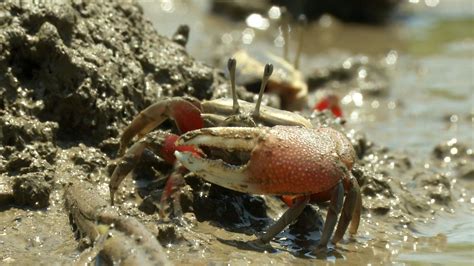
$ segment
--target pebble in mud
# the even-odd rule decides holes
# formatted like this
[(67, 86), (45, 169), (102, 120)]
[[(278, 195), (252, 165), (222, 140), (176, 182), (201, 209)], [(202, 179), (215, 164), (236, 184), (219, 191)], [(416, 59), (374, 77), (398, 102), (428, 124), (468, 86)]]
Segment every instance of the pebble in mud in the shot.
[(14, 201), (17, 205), (35, 208), (46, 208), (49, 204), (49, 199), (51, 191), (51, 187), (47, 181), (44, 173), (29, 173), (15, 178), (12, 186)]

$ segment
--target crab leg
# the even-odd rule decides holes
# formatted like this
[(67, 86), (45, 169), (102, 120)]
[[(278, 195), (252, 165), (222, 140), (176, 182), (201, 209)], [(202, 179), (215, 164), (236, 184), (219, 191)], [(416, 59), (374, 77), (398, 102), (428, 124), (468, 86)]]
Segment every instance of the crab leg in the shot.
[(295, 202), (279, 219), (279, 220), (272, 225), (268, 228), (266, 233), (259, 238), (263, 243), (267, 243), (275, 236), (279, 233), (288, 225), (294, 221), (302, 212), (309, 201), (311, 197), (307, 196), (303, 196), (305, 197), (298, 198)]
[(360, 192), (360, 188), (358, 183), (356, 179), (353, 186), (357, 187), (356, 188), (357, 199), (351, 222), (349, 229), (349, 233), (354, 236), (357, 232), (359, 226), (361, 213), (362, 207), (362, 196)]
[(184, 175), (187, 171), (187, 169), (183, 167), (180, 163), (176, 163), (173, 170), (172, 174), (169, 176), (164, 188), (160, 201), (160, 209), (159, 213), (160, 217), (165, 218), (166, 216), (165, 211), (168, 199), (171, 198), (172, 200), (173, 208), (175, 217), (179, 217), (183, 214), (180, 201), (180, 197), (174, 193), (176, 188), (184, 184)]
[(336, 186), (334, 190), (331, 198), (326, 220), (323, 229), (321, 238), (317, 250), (320, 251), (326, 250), (329, 240), (335, 228), (337, 222), (337, 218), (341, 210), (343, 204), (344, 194), (344, 188), (342, 182), (339, 182)]
[(347, 194), (343, 205), (339, 222), (335, 234), (331, 242), (335, 244), (342, 239), (346, 230), (349, 225), (349, 222), (351, 222), (350, 234), (356, 234), (358, 227), (360, 218), (361, 200), (360, 189), (357, 181), (355, 178), (351, 178), (351, 187)]
[(200, 154), (200, 151), (193, 146), (182, 145), (180, 146), (174, 145), (179, 136), (173, 134), (160, 131), (151, 133), (144, 139), (136, 143), (129, 148), (123, 157), (121, 157), (110, 179), (109, 187), (111, 200), (111, 205), (114, 205), (114, 196), (119, 186), (123, 180), (137, 165), (145, 149), (151, 149), (158, 155), (167, 162), (171, 164), (175, 164), (176, 158), (173, 154), (176, 151), (186, 151), (197, 156)]
[(147, 145), (146, 141), (141, 141), (134, 144), (120, 160), (113, 173), (110, 179), (109, 188), (110, 193), (111, 205), (114, 205), (114, 196), (119, 186), (123, 180), (135, 167), (139, 161), (143, 152)]
[(137, 135), (139, 139), (144, 136), (159, 125), (168, 118), (175, 120), (179, 130), (183, 133), (191, 130), (198, 129), (203, 127), (203, 121), (201, 117), (201, 109), (200, 105), (197, 101), (190, 98), (182, 97), (175, 97), (163, 100), (151, 105), (139, 113), (125, 130), (122, 135), (120, 141), (120, 146), (118, 154), (120, 157), (124, 154), (129, 142)]

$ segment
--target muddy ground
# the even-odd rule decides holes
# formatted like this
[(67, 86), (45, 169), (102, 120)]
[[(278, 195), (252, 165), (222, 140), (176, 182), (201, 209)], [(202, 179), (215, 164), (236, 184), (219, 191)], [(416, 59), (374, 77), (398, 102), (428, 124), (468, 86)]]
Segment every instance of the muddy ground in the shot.
[[(298, 221), (283, 232), (273, 241), (270, 252), (255, 250), (246, 243), (264, 229), (287, 208), (275, 197), (242, 194), (212, 185), (191, 174), (187, 176), (182, 195), (184, 218), (160, 219), (157, 208), (164, 182), (172, 167), (153, 154), (147, 152), (131, 178), (127, 178), (117, 194), (117, 207), (108, 207), (108, 181), (116, 163), (119, 136), (123, 129), (140, 110), (163, 97), (189, 95), (202, 100), (228, 96), (228, 82), (222, 70), (195, 60), (186, 50), (181, 39), (162, 36), (144, 17), (142, 8), (135, 3), (73, 1), (62, 4), (0, 4), (0, 138), (0, 258), (3, 263), (27, 264), (50, 263), (67, 264), (86, 261), (148, 263), (152, 262), (197, 263), (313, 263), (315, 256), (312, 252), (318, 243), (327, 205), (307, 207)], [(442, 246), (447, 240), (440, 234), (438, 238), (421, 238), (415, 235), (420, 225), (464, 207), (463, 202), (472, 200), (471, 188), (474, 175), (474, 157), (472, 144), (449, 139), (432, 148), (427, 160), (422, 163), (411, 156), (385, 147), (384, 143), (371, 141), (363, 130), (356, 130), (325, 113), (316, 115), (305, 112), (315, 125), (326, 124), (342, 129), (353, 142), (358, 158), (352, 173), (361, 185), (363, 197), (363, 211), (360, 231), (355, 238), (345, 240), (321, 260), (326, 262), (383, 264), (391, 262), (397, 253), (415, 246)], [(312, 88), (310, 99), (322, 88), (343, 94), (360, 93), (377, 99), (390, 89), (386, 66), (378, 61), (349, 57), (350, 65), (338, 64), (314, 72), (308, 80)], [(251, 101), (256, 97), (239, 86), (239, 97)], [(164, 123), (162, 130), (177, 131), (172, 123)], [(368, 73), (362, 81), (357, 74), (362, 69)], [(269, 96), (267, 102), (277, 105)], [(142, 234), (141, 241), (133, 237)]]

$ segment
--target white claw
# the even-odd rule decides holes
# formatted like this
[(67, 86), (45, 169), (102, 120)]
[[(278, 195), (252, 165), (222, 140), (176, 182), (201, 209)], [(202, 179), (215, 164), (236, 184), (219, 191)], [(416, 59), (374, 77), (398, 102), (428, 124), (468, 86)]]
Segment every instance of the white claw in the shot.
[(180, 163), (189, 170), (193, 172), (207, 181), (220, 186), (233, 190), (248, 193), (260, 194), (261, 190), (254, 184), (250, 183), (246, 173), (246, 166), (234, 166), (226, 163), (221, 160), (211, 160), (203, 158), (199, 158), (192, 154), (193, 153), (175, 151), (174, 154)]

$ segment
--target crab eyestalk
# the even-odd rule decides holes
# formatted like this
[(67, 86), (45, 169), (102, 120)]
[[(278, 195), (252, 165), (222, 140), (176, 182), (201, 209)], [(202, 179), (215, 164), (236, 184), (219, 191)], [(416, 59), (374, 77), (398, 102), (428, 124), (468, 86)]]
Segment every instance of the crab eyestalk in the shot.
[(303, 15), (300, 15), (298, 19), (299, 29), (299, 36), (298, 43), (295, 60), (294, 63), (294, 68), (297, 69), (299, 68), (300, 59), (304, 36), (304, 32), (307, 24), (307, 20), (306, 16), (302, 14)]
[(240, 107), (239, 106), (236, 93), (235, 80), (236, 63), (236, 59), (234, 58), (230, 58), (228, 61), (228, 68), (230, 76), (231, 81), (231, 85), (233, 104), (233, 110), (234, 114), (238, 114), (239, 112)]
[(256, 118), (257, 117), (260, 115), (260, 107), (264, 91), (270, 77), (273, 71), (273, 65), (271, 64), (266, 64), (265, 66), (260, 89), (257, 102), (256, 101), (255, 109), (253, 114)]

